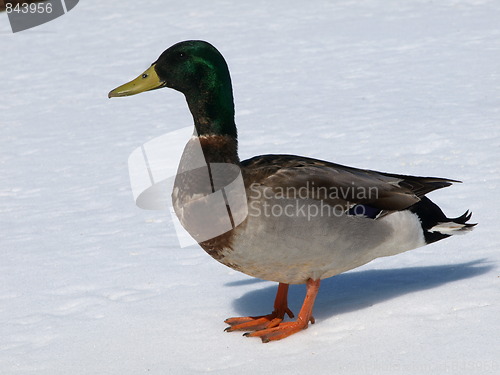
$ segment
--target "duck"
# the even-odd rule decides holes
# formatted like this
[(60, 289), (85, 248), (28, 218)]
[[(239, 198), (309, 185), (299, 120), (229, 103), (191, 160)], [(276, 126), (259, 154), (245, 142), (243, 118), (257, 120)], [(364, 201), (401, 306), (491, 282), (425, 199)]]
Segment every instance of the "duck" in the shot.
[[(108, 98), (129, 96), (166, 87), (183, 93), (194, 121), (194, 134), (186, 143), (172, 192), (172, 204), (181, 224), (203, 249), (217, 261), (231, 268), (253, 277), (278, 283), (273, 311), (265, 315), (227, 318), (225, 331), (245, 331), (244, 336), (260, 338), (264, 342), (281, 340), (305, 329), (314, 322), (313, 308), (322, 280), (359, 267), (377, 258), (391, 256), (472, 230), (476, 223), (469, 223), (471, 216), (469, 210), (457, 218), (448, 218), (439, 207), (425, 195), (461, 181), (444, 178), (403, 175), (356, 168), (303, 156), (283, 154), (267, 154), (240, 161), (232, 84), (228, 66), (222, 54), (210, 43), (200, 40), (188, 40), (177, 43), (165, 50), (151, 66), (136, 78), (109, 92)], [(306, 284), (306, 296), (296, 319), (288, 306), (288, 292), (290, 284)]]

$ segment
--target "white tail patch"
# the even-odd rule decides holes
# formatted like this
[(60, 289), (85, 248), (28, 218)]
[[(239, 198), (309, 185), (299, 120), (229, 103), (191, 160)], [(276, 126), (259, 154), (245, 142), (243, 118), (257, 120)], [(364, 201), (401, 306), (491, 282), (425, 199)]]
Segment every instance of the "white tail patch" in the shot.
[(445, 235), (463, 234), (467, 232), (472, 229), (472, 227), (465, 224), (456, 223), (451, 221), (452, 222), (447, 222), (439, 223), (428, 230), (430, 232), (438, 232)]

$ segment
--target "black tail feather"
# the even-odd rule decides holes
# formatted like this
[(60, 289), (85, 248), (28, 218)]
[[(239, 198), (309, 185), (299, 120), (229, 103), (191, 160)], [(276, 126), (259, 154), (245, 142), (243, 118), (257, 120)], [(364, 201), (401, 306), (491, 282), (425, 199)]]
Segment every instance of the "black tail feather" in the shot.
[[(456, 218), (447, 218), (440, 208), (428, 198), (424, 196), (420, 201), (409, 208), (413, 212), (419, 217), (423, 230), (426, 243), (431, 243), (446, 238), (455, 233), (457, 234), (465, 232), (472, 229), (478, 223), (467, 223), (467, 221), (471, 219), (472, 213), (468, 210), (462, 215)], [(432, 229), (441, 224), (445, 224), (448, 223), (455, 223), (464, 227), (451, 230), (444, 225), (441, 229)]]
[(476, 223), (466, 223), (471, 219), (472, 215), (472, 211), (471, 213), (468, 209), (464, 214), (459, 217), (455, 218), (451, 218), (447, 220), (452, 221), (456, 223), (465, 225), (468, 227), (472, 227), (478, 224)]

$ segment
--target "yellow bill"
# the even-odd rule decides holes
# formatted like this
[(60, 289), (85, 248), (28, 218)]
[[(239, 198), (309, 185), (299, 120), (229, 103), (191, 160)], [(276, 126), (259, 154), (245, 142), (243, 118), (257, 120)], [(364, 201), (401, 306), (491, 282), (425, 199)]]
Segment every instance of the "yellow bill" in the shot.
[(142, 74), (135, 79), (125, 84), (120, 86), (109, 92), (108, 98), (134, 95), (139, 93), (164, 87), (166, 83), (161, 81), (156, 72), (155, 67), (155, 63)]

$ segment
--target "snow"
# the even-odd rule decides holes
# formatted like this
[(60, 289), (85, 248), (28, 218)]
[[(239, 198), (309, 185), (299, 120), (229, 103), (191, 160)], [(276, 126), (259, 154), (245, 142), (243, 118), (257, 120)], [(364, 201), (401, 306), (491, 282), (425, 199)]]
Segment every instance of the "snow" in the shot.
[[(500, 2), (493, 0), (321, 1), (176, 1), (86, 0), (64, 16), (33, 29), (12, 35), (6, 13), (0, 14), (0, 79), (2, 83), (0, 160), (0, 374), (277, 374), (329, 373), (342, 374), (497, 374), (500, 368), (498, 212), (500, 175), (500, 72)], [(360, 167), (398, 173), (447, 177), (465, 181), (430, 195), (450, 217), (471, 209), (479, 225), (473, 232), (389, 258), (379, 259), (355, 270), (324, 281), (315, 306), (316, 325), (285, 340), (268, 344), (223, 331), (225, 317), (269, 313), (277, 284), (251, 278), (218, 264), (197, 247), (180, 248), (168, 211), (143, 211), (134, 205), (127, 169), (129, 153), (149, 140), (190, 125), (191, 119), (182, 95), (168, 89), (126, 98), (107, 100), (109, 90), (140, 74), (166, 47), (185, 39), (205, 39), (221, 49), (232, 72), (242, 159), (262, 153), (295, 153)], [(297, 314), (304, 294), (304, 286), (291, 286), (290, 307)]]

